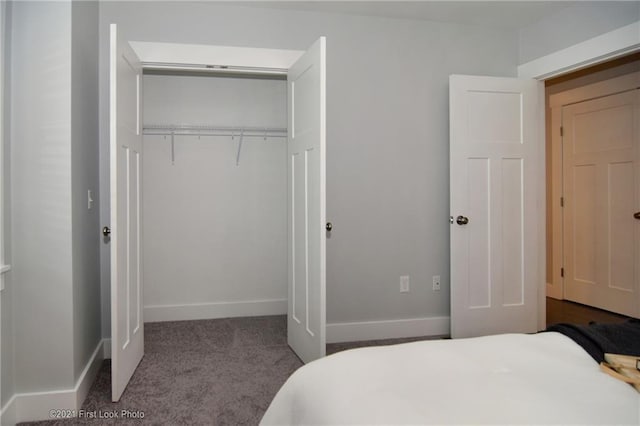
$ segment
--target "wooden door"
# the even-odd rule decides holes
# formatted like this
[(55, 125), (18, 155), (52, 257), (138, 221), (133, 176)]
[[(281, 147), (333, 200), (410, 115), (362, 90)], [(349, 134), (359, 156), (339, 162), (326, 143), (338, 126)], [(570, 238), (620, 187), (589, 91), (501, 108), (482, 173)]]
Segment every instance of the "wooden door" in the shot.
[(634, 214), (640, 211), (640, 173), (639, 90), (632, 90), (562, 107), (563, 149), (563, 197), (564, 259), (565, 299), (631, 316), (639, 316), (640, 266), (640, 220), (634, 218)]
[(450, 77), (450, 137), (451, 269), (451, 334), (453, 338), (512, 332), (536, 332), (538, 323), (538, 294), (543, 278), (540, 273), (539, 245), (543, 243), (539, 237), (544, 217), (539, 205), (543, 197), (543, 179), (540, 172), (543, 159), (543, 139), (539, 137), (538, 122), (539, 82), (532, 80), (454, 75)]
[(143, 321), (142, 317), (141, 188), (142, 141), (141, 130), (141, 87), (142, 67), (135, 53), (118, 32), (116, 24), (110, 26), (110, 140), (111, 278), (112, 396), (114, 402), (119, 400), (144, 353)]
[(325, 356), (326, 334), (326, 270), (326, 233), (325, 229), (326, 215), (326, 186), (325, 182), (326, 132), (325, 94), (326, 80), (325, 37), (318, 40), (290, 69), (288, 73), (288, 202), (288, 228), (289, 232), (288, 259), (288, 343), (304, 363)]

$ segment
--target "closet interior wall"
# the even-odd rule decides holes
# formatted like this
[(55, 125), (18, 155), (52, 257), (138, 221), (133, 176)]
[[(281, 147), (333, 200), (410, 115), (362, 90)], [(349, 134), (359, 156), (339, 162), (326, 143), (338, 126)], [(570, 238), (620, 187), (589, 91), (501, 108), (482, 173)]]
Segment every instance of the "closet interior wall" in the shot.
[[(143, 143), (143, 231), (144, 317), (146, 322), (286, 313), (287, 288), (286, 137), (243, 137), (239, 158), (240, 133), (231, 136), (165, 135), (144, 134)], [(287, 128), (287, 89), (285, 80), (193, 75), (167, 75), (145, 74), (143, 80), (143, 121), (145, 126), (160, 125), (265, 128)]]

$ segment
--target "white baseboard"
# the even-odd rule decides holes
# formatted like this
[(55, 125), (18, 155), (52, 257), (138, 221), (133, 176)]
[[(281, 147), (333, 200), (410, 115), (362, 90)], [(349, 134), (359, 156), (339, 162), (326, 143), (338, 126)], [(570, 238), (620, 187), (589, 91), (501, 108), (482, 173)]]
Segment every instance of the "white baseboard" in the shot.
[(16, 410), (16, 405), (15, 403), (16, 399), (16, 395), (13, 395), (11, 399), (3, 406), (0, 412), (0, 425), (7, 426), (13, 426), (17, 423)]
[(42, 392), (26, 393), (17, 394), (15, 403), (16, 407), (16, 418), (17, 422), (37, 421), (54, 419), (51, 414), (51, 410), (78, 410), (76, 393), (73, 388), (67, 390), (63, 390)]
[(145, 322), (156, 322), (210, 319), (236, 317), (270, 315), (282, 315), (287, 313), (287, 299), (276, 299), (274, 300), (266, 300), (196, 304), (145, 306), (143, 316)]
[(386, 339), (425, 336), (446, 336), (450, 335), (450, 317), (429, 317), (409, 319), (378, 321), (327, 324), (326, 335), (327, 343), (349, 342), (354, 341)]
[(50, 413), (53, 409), (68, 410), (78, 410), (84, 401), (102, 363), (104, 351), (104, 341), (100, 341), (73, 388), (69, 389), (29, 393), (19, 393), (14, 395), (3, 408), (0, 417), (0, 424), (7, 426), (12, 426), (20, 422), (47, 420), (52, 420)]
[(98, 344), (87, 364), (81, 374), (74, 389), (76, 397), (76, 405), (78, 409), (81, 407), (88, 394), (91, 387), (95, 380), (104, 360), (104, 340), (101, 340)]

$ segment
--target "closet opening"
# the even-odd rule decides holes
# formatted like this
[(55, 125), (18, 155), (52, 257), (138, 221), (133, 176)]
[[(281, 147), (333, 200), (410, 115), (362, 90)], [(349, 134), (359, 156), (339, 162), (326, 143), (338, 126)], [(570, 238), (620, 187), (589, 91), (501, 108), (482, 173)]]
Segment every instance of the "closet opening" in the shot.
[(184, 70), (144, 68), (142, 97), (143, 110), (142, 213), (143, 290), (144, 322), (152, 322), (274, 315), (286, 315), (287, 309), (287, 76), (223, 69)]
[[(102, 231), (111, 238), (111, 259), (112, 401), (118, 401), (144, 355), (144, 322), (155, 322), (274, 315), (286, 314), (286, 342), (304, 363), (325, 356), (326, 326), (326, 39), (322, 36), (306, 51), (128, 41), (110, 24), (109, 123), (111, 226)], [(214, 64), (192, 67), (187, 64)], [(166, 65), (162, 73), (157, 63)]]

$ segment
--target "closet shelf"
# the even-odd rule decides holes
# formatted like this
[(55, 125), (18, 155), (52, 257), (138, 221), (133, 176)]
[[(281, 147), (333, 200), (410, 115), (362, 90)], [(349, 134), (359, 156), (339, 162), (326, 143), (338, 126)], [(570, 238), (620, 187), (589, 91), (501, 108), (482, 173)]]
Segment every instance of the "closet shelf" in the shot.
[(242, 147), (243, 139), (249, 137), (262, 138), (266, 141), (269, 138), (287, 138), (287, 128), (281, 128), (243, 127), (228, 127), (214, 126), (192, 125), (169, 125), (149, 124), (143, 126), (143, 134), (148, 135), (158, 135), (171, 136), (171, 164), (175, 165), (175, 136), (222, 136), (235, 138), (238, 137), (238, 148), (236, 158), (236, 165), (239, 166)]
[(182, 135), (205, 136), (240, 136), (241, 134), (245, 137), (282, 138), (287, 138), (287, 129), (285, 128), (243, 127), (208, 126), (200, 125), (172, 125), (146, 124), (143, 128), (143, 134), (148, 135)]

